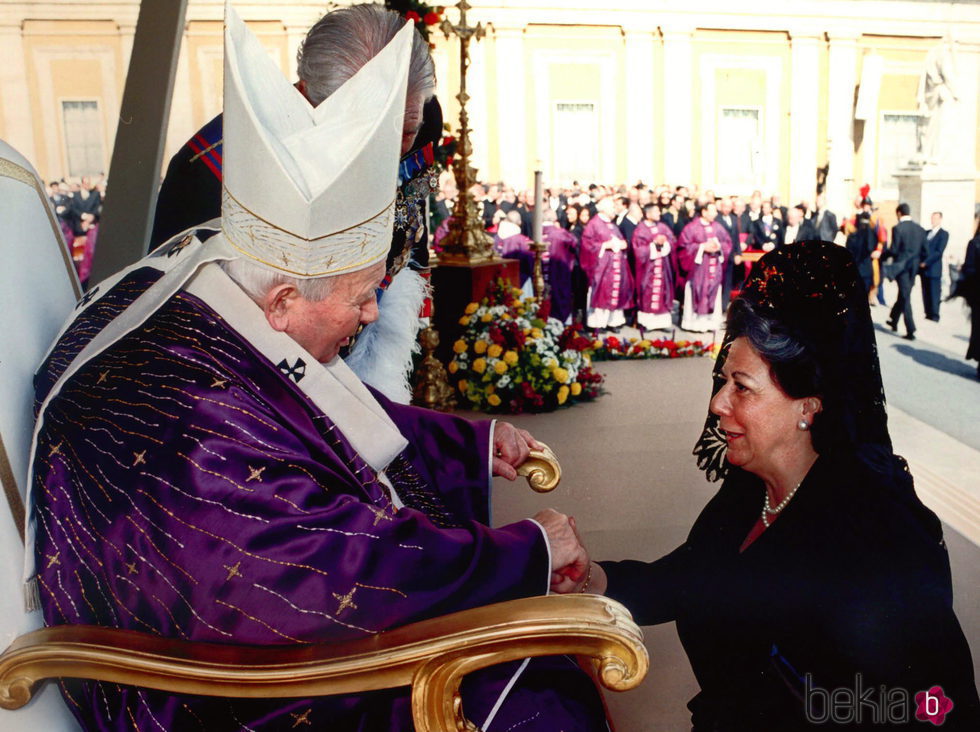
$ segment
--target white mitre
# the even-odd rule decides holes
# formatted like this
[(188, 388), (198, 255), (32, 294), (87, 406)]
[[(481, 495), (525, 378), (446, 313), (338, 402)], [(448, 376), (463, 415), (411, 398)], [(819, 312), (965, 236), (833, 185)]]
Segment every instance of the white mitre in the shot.
[(269, 267), (306, 279), (360, 270), (385, 259), (391, 246), (394, 206), (414, 23), (407, 22), (387, 46), (315, 109), (285, 77), (230, 4), (226, 8), (224, 86), (224, 123), (222, 229), (227, 241), (246, 256)]

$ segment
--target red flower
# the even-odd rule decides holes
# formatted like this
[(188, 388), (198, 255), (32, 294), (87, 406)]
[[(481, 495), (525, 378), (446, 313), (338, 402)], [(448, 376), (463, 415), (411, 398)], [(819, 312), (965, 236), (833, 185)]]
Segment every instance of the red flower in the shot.
[(411, 21), (418, 23), (422, 20), (421, 16), (415, 11), (408, 11), (405, 15), (406, 20)]
[(538, 313), (538, 317), (545, 321), (547, 321), (550, 316), (551, 308), (551, 300), (544, 300), (539, 307)]
[(606, 340), (607, 347), (614, 349), (619, 347), (620, 343), (618, 339), (614, 336), (609, 336)]
[(434, 25), (438, 23), (440, 19), (439, 15), (436, 13), (431, 11), (426, 13), (423, 19), (424, 25)]

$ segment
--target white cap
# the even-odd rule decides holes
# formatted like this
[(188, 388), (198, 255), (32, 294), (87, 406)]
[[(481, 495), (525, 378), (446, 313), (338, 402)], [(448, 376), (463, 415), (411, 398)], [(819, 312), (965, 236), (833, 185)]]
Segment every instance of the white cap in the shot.
[(252, 260), (297, 277), (320, 277), (359, 270), (385, 259), (390, 248), (407, 83), (414, 28), (410, 22), (372, 59), (315, 109), (285, 77), (235, 10), (227, 3), (225, 32), (222, 231), (229, 243)]

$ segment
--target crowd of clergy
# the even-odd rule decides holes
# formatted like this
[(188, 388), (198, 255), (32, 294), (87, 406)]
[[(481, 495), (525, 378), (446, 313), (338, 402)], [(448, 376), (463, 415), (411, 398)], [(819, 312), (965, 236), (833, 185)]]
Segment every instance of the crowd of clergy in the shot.
[[(820, 195), (813, 206), (805, 200), (790, 208), (782, 204), (778, 195), (766, 197), (758, 189), (749, 196), (722, 196), (696, 186), (596, 185), (582, 186), (575, 182), (570, 188), (545, 190), (542, 235), (546, 248), (541, 257), (550, 295), (552, 315), (566, 322), (577, 321), (598, 332), (632, 325), (641, 331), (669, 331), (677, 327), (690, 332), (713, 332), (721, 326), (722, 316), (733, 294), (738, 293), (757, 256), (790, 243), (812, 239), (834, 240), (847, 235)], [(533, 194), (505, 185), (476, 183), (470, 193), (478, 202), (487, 231), (492, 234), (498, 255), (520, 259), (522, 282), (529, 283), (534, 257), (532, 242)], [(431, 207), (436, 249), (448, 226), (448, 217), (457, 194), (454, 181), (445, 175)]]

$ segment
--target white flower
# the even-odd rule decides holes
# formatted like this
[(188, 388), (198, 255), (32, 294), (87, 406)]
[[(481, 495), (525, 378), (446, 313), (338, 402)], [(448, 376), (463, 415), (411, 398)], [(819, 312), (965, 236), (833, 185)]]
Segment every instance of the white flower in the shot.
[(504, 388), (510, 385), (511, 381), (511, 378), (509, 374), (505, 373), (497, 380), (496, 384), (498, 388)]

